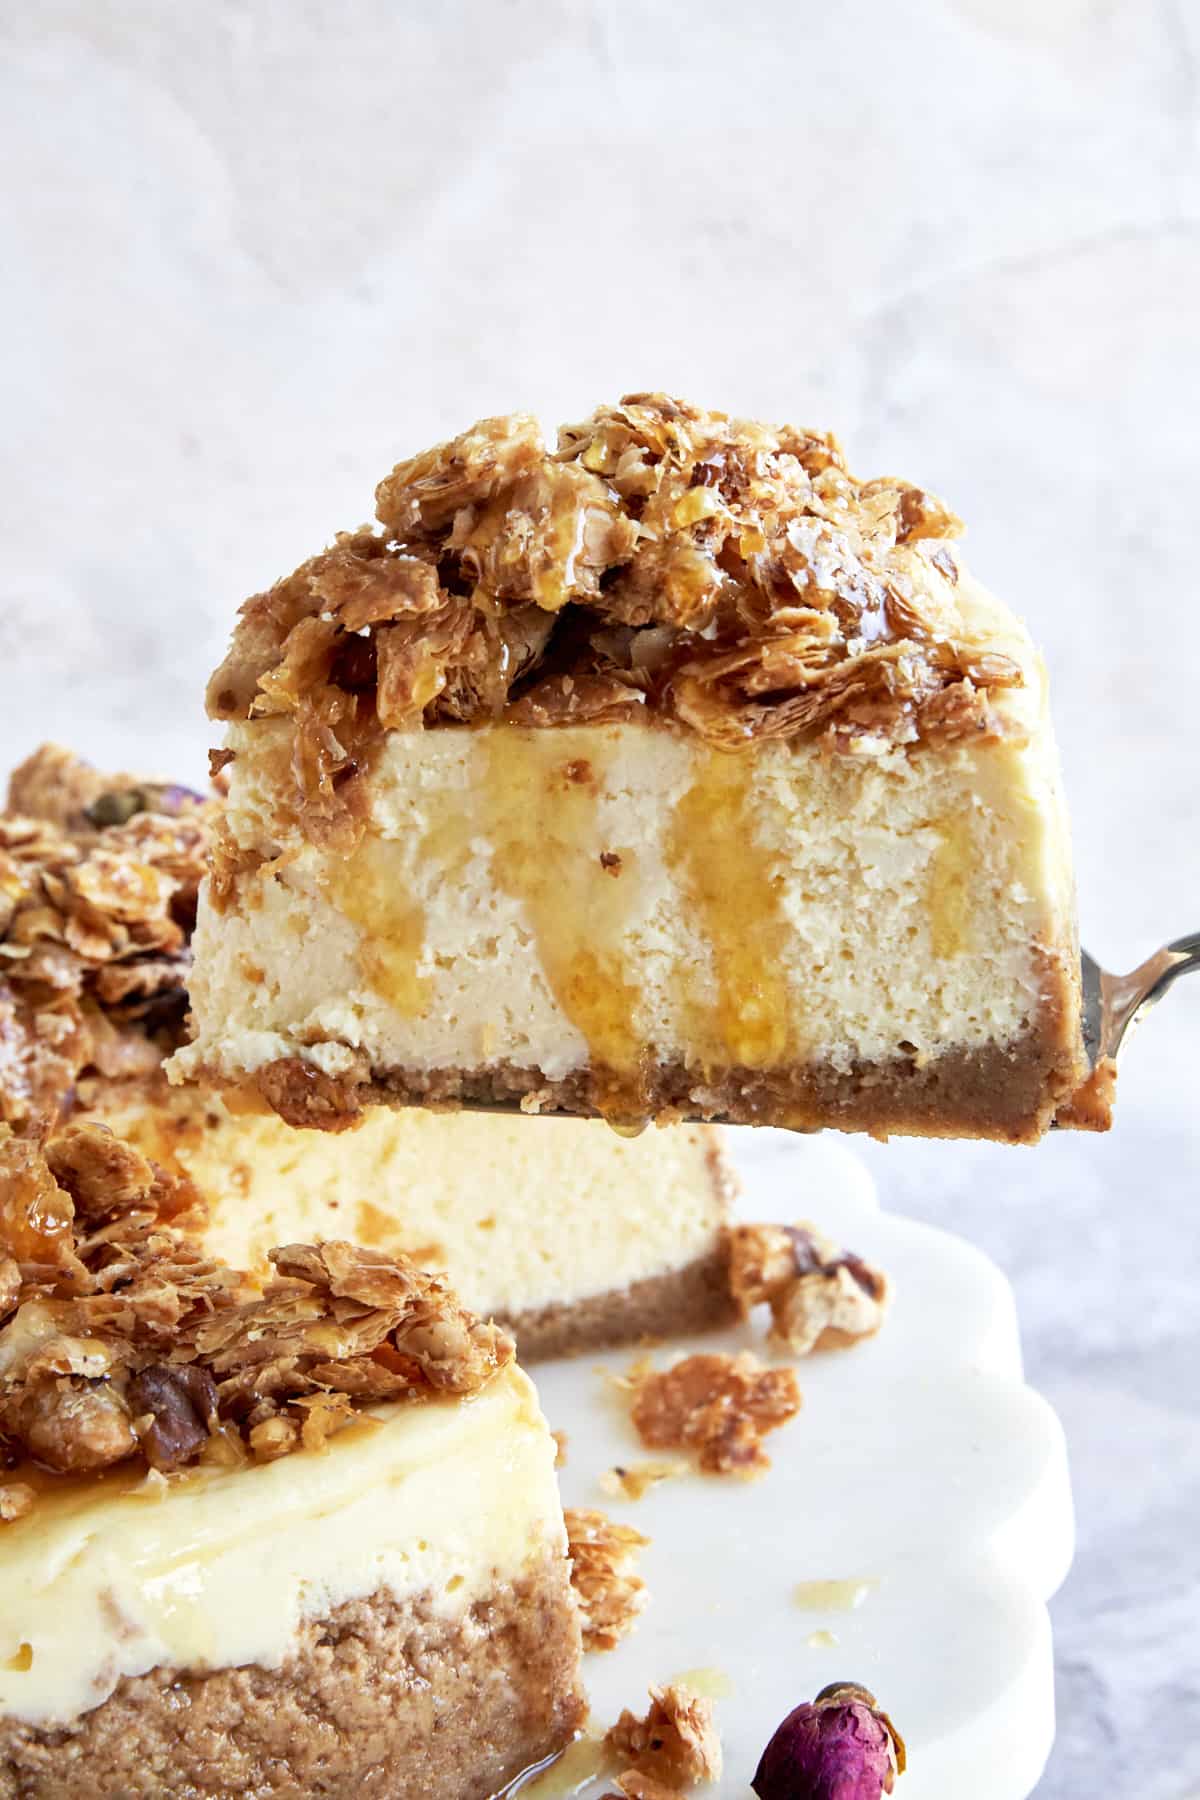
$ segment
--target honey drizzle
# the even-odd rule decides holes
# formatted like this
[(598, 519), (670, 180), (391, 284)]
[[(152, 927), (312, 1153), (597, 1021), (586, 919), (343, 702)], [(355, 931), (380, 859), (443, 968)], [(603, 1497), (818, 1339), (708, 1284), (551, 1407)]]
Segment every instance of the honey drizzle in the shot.
[(419, 965), (425, 941), (425, 916), (423, 908), (407, 893), (402, 863), (403, 847), (374, 836), (364, 837), (345, 858), (331, 858), (324, 879), (330, 902), (363, 931), (357, 954), (364, 981), (406, 1017), (423, 1015), (431, 999), (431, 978), (420, 973)]
[(601, 1739), (585, 1733), (576, 1739), (561, 1753), (526, 1770), (496, 1796), (494, 1800), (508, 1800), (519, 1795), (521, 1800), (567, 1800), (611, 1768), (612, 1760)]
[[(548, 983), (562, 1011), (587, 1041), (598, 1108), (613, 1119), (636, 1119), (645, 1115), (644, 1045), (636, 1025), (639, 992), (628, 972), (624, 946), (636, 884), (634, 852), (603, 842), (598, 815), (602, 745), (589, 741), (587, 758), (572, 758), (561, 733), (500, 727), (481, 739), (482, 776), (476, 793), (483, 812), (481, 831), (492, 843), (492, 874), (497, 885), (522, 903)], [(603, 850), (617, 850), (624, 876), (614, 880), (599, 859)]]
[(948, 958), (962, 954), (968, 946), (970, 918), (970, 877), (973, 865), (973, 845), (969, 822), (961, 813), (941, 819), (937, 825), (940, 840), (930, 862), (928, 885), (931, 942), (934, 956)]
[(679, 999), (683, 1040), (708, 1068), (730, 1064), (762, 1069), (783, 1063), (795, 1044), (797, 1003), (780, 968), (790, 934), (780, 903), (776, 856), (756, 841), (752, 804), (753, 762), (737, 754), (707, 751), (698, 776), (678, 803), (666, 840), (667, 857), (695, 911), (709, 946), (717, 992), (715, 1007), (699, 995), (685, 968), (679, 971)]

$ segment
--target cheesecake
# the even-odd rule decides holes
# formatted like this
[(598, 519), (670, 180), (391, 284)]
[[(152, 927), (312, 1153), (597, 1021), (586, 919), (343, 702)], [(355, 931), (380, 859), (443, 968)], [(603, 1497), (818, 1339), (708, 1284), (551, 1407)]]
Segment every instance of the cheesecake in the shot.
[(264, 1105), (251, 1110), (239, 1095), (233, 1112), (219, 1093), (193, 1086), (170, 1088), (161, 1072), (125, 1083), (86, 1079), (78, 1087), (78, 1115), (105, 1121), (150, 1156), (187, 1176), (205, 1200), (197, 1233), (209, 1253), (240, 1266), (261, 1268), (273, 1244), (344, 1236), (389, 1254), (404, 1251), (445, 1274), (465, 1305), (511, 1330), (525, 1363), (665, 1335), (684, 1335), (732, 1323), (737, 1311), (729, 1280), (728, 1218), (734, 1183), (714, 1128), (686, 1125), (625, 1140), (599, 1121), (556, 1117), (532, 1133), (521, 1118), (375, 1108), (352, 1134), (299, 1132)]
[(509, 1117), (377, 1109), (344, 1138), (296, 1131), (251, 1093), (224, 1096), (205, 1085), (168, 1086), (161, 1063), (184, 1039), (190, 931), (205, 851), (219, 809), (177, 785), (100, 774), (57, 746), (44, 746), (14, 772), (0, 835), (10, 861), (11, 915), (0, 919), (0, 1116), (24, 1133), (42, 1133), (67, 1117), (103, 1123), (193, 1186), (190, 1222), (209, 1254), (235, 1267), (262, 1270), (276, 1244), (346, 1236), (381, 1252), (407, 1251), (447, 1275), (464, 1304), (514, 1331), (524, 1360), (724, 1324), (733, 1318), (725, 1230), (733, 1183), (714, 1129), (692, 1126), (629, 1139), (594, 1121), (561, 1118), (532, 1136)]
[(437, 1275), (345, 1242), (276, 1248), (266, 1280), (221, 1266), (170, 1221), (176, 1180), (100, 1127), (76, 1124), (41, 1148), (10, 1133), (0, 1143), (0, 1423), (7, 1451), (0, 1501), (0, 1795), (92, 1800), (94, 1796), (389, 1795), (401, 1800), (484, 1800), (569, 1743), (585, 1712), (579, 1674), (580, 1632), (554, 1465), (556, 1446), (505, 1335), (466, 1312)]
[(695, 1119), (1033, 1141), (1085, 1080), (1072, 869), (1044, 669), (1024, 627), (970, 575), (956, 545), (960, 522), (934, 495), (899, 479), (856, 480), (833, 437), (728, 418), (658, 395), (634, 395), (561, 432), (553, 450), (527, 415), (490, 420), (397, 466), (377, 488), (377, 526), (351, 531), (243, 607), (229, 652), (208, 687), (228, 794), (195, 936), (194, 1041), (173, 1062), (176, 1077), (253, 1086), (289, 1122), (337, 1131), (374, 1103), (483, 1105), (603, 1116), (621, 1125)]

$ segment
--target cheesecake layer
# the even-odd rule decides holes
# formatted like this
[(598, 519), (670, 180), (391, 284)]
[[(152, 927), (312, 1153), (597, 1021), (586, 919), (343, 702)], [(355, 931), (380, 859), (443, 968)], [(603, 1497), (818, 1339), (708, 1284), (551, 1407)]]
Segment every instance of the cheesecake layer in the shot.
[(495, 1594), (531, 1580), (544, 1591), (556, 1567), (561, 1606), (569, 1610), (564, 1528), (554, 1469), (555, 1448), (528, 1379), (512, 1365), (473, 1398), (375, 1407), (363, 1421), (331, 1438), (323, 1455), (300, 1451), (277, 1461), (222, 1470), (200, 1468), (163, 1483), (147, 1484), (142, 1470), (38, 1480), (38, 1501), (28, 1516), (0, 1530), (0, 1729), (12, 1736), (15, 1725), (71, 1731), (125, 1683), (159, 1670), (193, 1678), (231, 1669), (284, 1672), (312, 1639), (307, 1627), (371, 1597), (419, 1611), (454, 1632)]
[(765, 742), (735, 754), (662, 722), (388, 732), (362, 790), (366, 829), (348, 851), (315, 844), (290, 805), (289, 724), (267, 719), (232, 726), (228, 826), (239, 872), (221, 911), (202, 902), (191, 991), (197, 1038), (174, 1067), (228, 1081), (257, 1073), (267, 1096), (300, 1123), (320, 1123), (340, 1093), (407, 1099), (534, 1095), (533, 1104), (638, 1117), (670, 1106), (692, 1116), (1036, 1137), (1083, 1076), (1071, 871), (1042, 667), (1023, 632), (991, 598), (962, 578), (958, 596), (962, 628), (1022, 665), (1024, 685), (1003, 691), (1004, 731), (988, 740), (840, 757), (803, 742)]
[(513, 1328), (524, 1359), (661, 1332), (704, 1329), (730, 1317), (722, 1241), (732, 1183), (715, 1131), (691, 1126), (624, 1139), (599, 1122), (558, 1118), (532, 1136), (519, 1119), (378, 1108), (349, 1136), (298, 1133), (268, 1110), (231, 1112), (218, 1095), (191, 1087), (170, 1089), (161, 1077), (139, 1082), (91, 1082), (79, 1090), (86, 1115), (101, 1119), (158, 1163), (190, 1177), (205, 1198), (204, 1247), (234, 1267), (261, 1268), (274, 1245), (346, 1237), (385, 1254), (404, 1249), (424, 1266), (445, 1271), (464, 1306)]

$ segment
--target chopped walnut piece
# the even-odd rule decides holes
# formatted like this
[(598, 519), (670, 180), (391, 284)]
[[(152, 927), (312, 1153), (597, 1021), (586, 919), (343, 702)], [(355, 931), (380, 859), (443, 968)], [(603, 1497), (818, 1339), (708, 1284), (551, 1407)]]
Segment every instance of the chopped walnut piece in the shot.
[(660, 394), (637, 393), (561, 431), (552, 451), (529, 415), (484, 419), (455, 439), (400, 463), (376, 488), (378, 527), (354, 530), (243, 607), (229, 653), (209, 684), (210, 715), (225, 719), (292, 714), (296, 810), (318, 842), (331, 831), (351, 840), (362, 824), (349, 792), (385, 729), (472, 723), (503, 716), (533, 727), (618, 719), (646, 709), (670, 717), (718, 744), (807, 736), (835, 754), (878, 754), (891, 747), (1018, 730), (988, 702), (990, 692), (1022, 677), (1003, 658), (971, 657), (956, 593), (957, 565), (943, 552), (962, 526), (943, 503), (903, 480), (853, 478), (833, 437), (727, 417)]
[(42, 1379), (6, 1398), (3, 1423), (5, 1435), (22, 1443), (32, 1458), (58, 1472), (87, 1473), (124, 1460), (136, 1449), (137, 1441), (118, 1387), (106, 1379), (93, 1382), (73, 1377)]
[[(645, 1717), (639, 1718), (626, 1708), (603, 1741), (619, 1762), (630, 1765), (628, 1773), (676, 1788), (688, 1788), (700, 1782), (718, 1779), (723, 1771), (720, 1740), (713, 1721), (711, 1700), (696, 1695), (680, 1684), (649, 1688), (651, 1705)], [(624, 1788), (627, 1795), (637, 1792), (636, 1788)], [(619, 1785), (627, 1778), (623, 1772)]]
[(567, 1509), (564, 1515), (568, 1537), (568, 1552), (572, 1565), (571, 1581), (579, 1608), (584, 1645), (586, 1650), (610, 1650), (631, 1631), (646, 1602), (645, 1583), (632, 1572), (637, 1552), (651, 1541), (633, 1528), (613, 1522), (602, 1512), (590, 1509)]
[(128, 1397), (141, 1448), (152, 1468), (166, 1473), (193, 1461), (217, 1422), (217, 1388), (209, 1371), (195, 1365), (152, 1364), (137, 1372), (129, 1382)]
[(11, 1523), (27, 1515), (32, 1509), (36, 1500), (36, 1491), (30, 1484), (20, 1481), (0, 1483), (0, 1523)]
[(768, 1303), (772, 1317), (770, 1341), (801, 1356), (818, 1349), (847, 1346), (879, 1331), (890, 1295), (886, 1276), (853, 1253), (840, 1250), (807, 1222), (797, 1226), (751, 1225), (733, 1227), (729, 1233), (729, 1275), (731, 1292), (743, 1319), (757, 1303)]
[(648, 1374), (637, 1389), (632, 1410), (633, 1423), (649, 1448), (688, 1448), (697, 1452), (700, 1468), (706, 1472), (751, 1477), (770, 1467), (760, 1439), (798, 1413), (801, 1398), (794, 1370), (766, 1368), (747, 1351), (735, 1357), (725, 1353), (703, 1353), (686, 1357), (665, 1371)]

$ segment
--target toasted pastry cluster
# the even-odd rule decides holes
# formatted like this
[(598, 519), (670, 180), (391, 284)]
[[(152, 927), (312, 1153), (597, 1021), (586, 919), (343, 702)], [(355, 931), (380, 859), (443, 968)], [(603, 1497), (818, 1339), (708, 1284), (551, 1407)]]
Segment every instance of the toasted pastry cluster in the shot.
[(209, 810), (200, 797), (178, 787), (111, 785), (61, 750), (48, 745), (15, 772), (9, 799), (39, 810), (0, 814), (0, 1121), (25, 1132), (45, 1131), (63, 1115), (77, 1077), (88, 1068), (113, 1077), (149, 1072), (177, 1041), (185, 1013), (190, 936), (209, 833)]
[(626, 1709), (605, 1736), (605, 1745), (619, 1763), (626, 1765), (616, 1783), (628, 1800), (668, 1800), (668, 1796), (702, 1782), (718, 1779), (722, 1771), (721, 1743), (712, 1716), (712, 1703), (680, 1684), (649, 1688), (651, 1704), (643, 1719)]
[(276, 1274), (265, 1286), (207, 1257), (182, 1226), (194, 1196), (188, 1188), (96, 1124), (72, 1127), (42, 1147), (11, 1132), (0, 1138), (0, 1451), (10, 1469), (26, 1457), (61, 1473), (84, 1473), (135, 1458), (164, 1475), (201, 1459), (270, 1459), (301, 1447), (314, 1448), (355, 1416), (356, 1404), (475, 1392), (514, 1354), (509, 1338), (460, 1308), (443, 1281), (402, 1256), (386, 1257), (343, 1242), (282, 1247), (270, 1253)]
[(889, 1293), (886, 1275), (855, 1254), (838, 1248), (812, 1225), (749, 1225), (733, 1227), (729, 1232), (729, 1277), (732, 1296), (743, 1318), (760, 1302), (769, 1305), (772, 1319), (770, 1340), (775, 1345), (802, 1356), (814, 1350), (847, 1346), (881, 1329)]
[(800, 1409), (801, 1397), (794, 1370), (764, 1367), (749, 1351), (736, 1356), (725, 1353), (700, 1353), (683, 1358), (665, 1371), (646, 1372), (635, 1384), (632, 1420), (648, 1449), (692, 1449), (704, 1472), (752, 1477), (770, 1467), (761, 1443), (764, 1436), (792, 1418)]
[(651, 1541), (636, 1529), (612, 1521), (602, 1511), (590, 1509), (567, 1509), (565, 1513), (572, 1584), (577, 1602), (585, 1650), (611, 1651), (632, 1629), (646, 1602), (645, 1583), (632, 1571), (639, 1551)]
[(287, 714), (294, 723), (292, 766), (299, 814), (318, 841), (354, 835), (359, 805), (354, 786), (383, 730), (497, 719), (539, 727), (621, 719), (653, 711), (727, 748), (762, 739), (816, 738), (834, 752), (878, 753), (893, 746), (1000, 734), (988, 694), (1023, 679), (1015, 661), (962, 640), (953, 593), (959, 572), (948, 542), (962, 527), (938, 499), (898, 479), (856, 480), (833, 437), (737, 420), (658, 394), (634, 394), (561, 431), (552, 451), (529, 415), (486, 419), (452, 441), (399, 464), (376, 490), (378, 526), (352, 532), (244, 606), (229, 654), (209, 683), (210, 715), (229, 720)]

